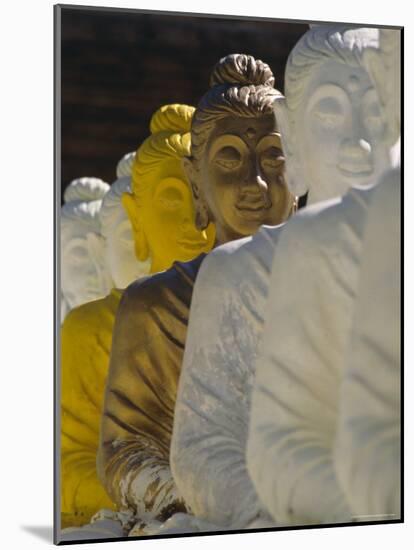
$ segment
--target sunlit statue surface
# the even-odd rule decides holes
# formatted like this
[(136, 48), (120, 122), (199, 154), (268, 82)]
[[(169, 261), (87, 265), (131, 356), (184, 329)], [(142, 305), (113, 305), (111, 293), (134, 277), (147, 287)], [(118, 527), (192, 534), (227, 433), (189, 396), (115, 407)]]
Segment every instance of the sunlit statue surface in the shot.
[[(352, 328), (345, 355), (345, 369), (342, 379), (340, 393), (339, 419), (334, 448), (334, 462), (337, 474), (354, 516), (362, 520), (368, 517), (387, 520), (400, 518), (401, 512), (401, 270), (401, 174), (397, 158), (395, 167), (383, 176), (380, 183), (372, 192), (371, 204), (368, 212), (363, 243), (360, 280), (356, 294)], [(400, 78), (401, 58), (400, 31), (380, 29), (380, 52), (372, 52), (365, 62), (376, 84), (390, 124), (400, 128)]]
[[(172, 268), (126, 290), (115, 323), (113, 345), (104, 409), (98, 465), (100, 476), (113, 500), (121, 507), (130, 507), (142, 520), (143, 529), (148, 518), (163, 520), (175, 513), (186, 510), (185, 503), (176, 489), (169, 466), (169, 453), (177, 384), (180, 373), (194, 281), (204, 255), (190, 262), (174, 264)], [(274, 99), (281, 95), (273, 87), (274, 79), (268, 65), (249, 56), (231, 55), (221, 60), (213, 70), (210, 89), (201, 100), (195, 112), (191, 129), (192, 147), (187, 151), (184, 167), (192, 188), (196, 212), (196, 225), (201, 230), (208, 228), (211, 221), (215, 223), (217, 244), (255, 232), (262, 223), (280, 223), (288, 216), (294, 204), (294, 198), (287, 190), (283, 177), (283, 164), (280, 139), (272, 106)], [(194, 250), (199, 241), (189, 234), (180, 238)], [(132, 532), (137, 535), (143, 532), (139, 523)]]
[(97, 299), (106, 295), (111, 288), (109, 275), (105, 266), (103, 241), (100, 231), (100, 224), (99, 213), (103, 198), (111, 186), (98, 178), (84, 177), (72, 181), (65, 191), (64, 196), (64, 204), (61, 210), (61, 321), (71, 309), (91, 300)]
[[(100, 418), (112, 339), (112, 333), (115, 316), (122, 293), (119, 289), (161, 265), (168, 267), (172, 253), (179, 258), (188, 258), (188, 248), (174, 242), (175, 248), (165, 251), (162, 244), (171, 238), (171, 233), (181, 231), (181, 226), (194, 216), (188, 186), (183, 182), (174, 179), (180, 167), (181, 156), (189, 149), (180, 147), (181, 141), (186, 138), (194, 108), (182, 105), (168, 105), (155, 112), (151, 122), (152, 135), (139, 147), (136, 156), (129, 154), (118, 164), (117, 173), (120, 177), (105, 195), (100, 212), (101, 232), (104, 238), (104, 254), (112, 280), (117, 286), (104, 298), (87, 303), (70, 312), (62, 327), (62, 467), (62, 526), (85, 524), (101, 508), (114, 509), (115, 505), (96, 476), (96, 455), (98, 444)], [(199, 239), (201, 250), (208, 250), (213, 241), (213, 236), (203, 235), (191, 224), (190, 229)], [(121, 203), (126, 202), (133, 214), (133, 228)], [(176, 198), (177, 188), (185, 190), (187, 200), (180, 202)], [(132, 166), (132, 191), (128, 170)], [(155, 216), (148, 215), (152, 210)]]
[[(368, 58), (379, 56), (379, 29), (340, 30), (336, 27), (320, 27), (312, 30), (302, 40), (306, 47), (323, 42), (336, 49), (348, 65), (341, 74), (348, 76), (329, 101), (319, 95), (309, 112), (326, 145), (328, 134), (338, 132), (344, 142), (344, 150), (340, 146), (336, 157), (328, 149), (319, 158), (321, 165), (335, 162), (337, 173), (321, 174), (321, 182), (327, 184), (347, 176), (353, 186), (343, 197), (320, 203), (305, 209), (287, 223), (280, 237), (273, 263), (263, 339), (257, 363), (255, 387), (252, 400), (247, 455), (248, 470), (261, 501), (275, 520), (282, 524), (334, 523), (373, 519), (385, 501), (380, 499), (375, 507), (355, 506), (350, 495), (367, 495), (369, 486), (374, 498), (382, 492), (375, 485), (384, 486), (382, 477), (395, 480), (396, 475), (385, 468), (387, 443), (386, 417), (395, 436), (395, 427), (397, 371), (394, 361), (398, 339), (395, 328), (389, 326), (387, 315), (391, 315), (390, 323), (395, 321), (396, 304), (382, 298), (388, 294), (385, 284), (395, 284), (389, 270), (397, 269), (395, 248), (399, 247), (396, 228), (398, 217), (394, 199), (386, 208), (378, 209), (379, 177), (389, 165), (389, 150), (398, 137), (395, 120), (385, 116), (383, 87), (362, 72)], [(310, 172), (306, 164), (306, 151), (291, 141), (292, 161), (296, 155), (295, 177), (305, 180)], [(369, 333), (373, 340), (361, 342), (357, 351), (350, 339), (353, 321), (365, 328), (368, 317), (373, 324), (368, 332), (358, 334), (361, 340)], [(353, 390), (341, 397), (345, 368), (351, 359), (349, 379), (353, 378)], [(368, 238), (369, 219), (376, 210), (377, 229), (382, 222), (386, 228)], [(339, 424), (344, 421), (345, 425), (340, 453), (334, 453)], [(371, 279), (363, 284), (361, 275), (368, 260), (371, 268)], [(376, 392), (378, 387), (387, 387), (393, 398), (389, 402)], [(353, 56), (360, 66), (358, 79), (353, 77), (351, 61)], [(391, 78), (391, 73), (380, 65), (381, 81)], [(382, 363), (371, 363), (377, 353), (382, 357)], [(369, 361), (357, 375), (358, 363)], [(293, 50), (287, 71), (296, 58)], [(344, 106), (350, 104), (347, 116), (343, 116)], [(374, 311), (378, 315), (377, 322), (372, 317)], [(377, 289), (371, 294), (370, 283)], [(335, 72), (331, 70), (330, 87)], [(358, 313), (363, 303), (364, 315)], [(398, 197), (398, 185), (393, 190)], [(344, 417), (341, 408), (349, 412)], [(348, 103), (341, 104), (346, 95)], [(361, 346), (368, 350), (362, 354)]]
[[(172, 471), (178, 487), (189, 506), (198, 517), (229, 527), (261, 526), (263, 507), (258, 498), (247, 469), (245, 452), (257, 353), (262, 333), (273, 259), (273, 277), (277, 280), (280, 262), (278, 250), (280, 237), (290, 224), (295, 224), (296, 214), (283, 226), (262, 228), (251, 238), (233, 242), (214, 250), (205, 261), (199, 274), (194, 292), (182, 374), (180, 380), (175, 414), (171, 458)], [(367, 47), (377, 47), (378, 33), (375, 29), (348, 31), (339, 27), (320, 27), (309, 31), (296, 45), (288, 60), (285, 78), (286, 100), (278, 97), (276, 113), (287, 164), (288, 184), (295, 195), (308, 194), (308, 204), (342, 195), (355, 182), (365, 187), (387, 164), (387, 148), (383, 138), (384, 122), (379, 112), (379, 102), (365, 69), (361, 64), (361, 54)], [(313, 262), (314, 250), (307, 251), (308, 241), (298, 235), (281, 262), (287, 274), (287, 285), (281, 298), (303, 318), (313, 335), (313, 323), (320, 323), (314, 311), (308, 309), (299, 287), (294, 282), (296, 278), (319, 277), (320, 269)], [(334, 263), (336, 235), (329, 227), (325, 229), (327, 238), (332, 240), (331, 255), (322, 259)], [(289, 340), (286, 328), (281, 336), (275, 329), (272, 342), (277, 351), (280, 339)], [(280, 312), (278, 321), (283, 324), (288, 313)], [(301, 354), (301, 344), (297, 343), (295, 353)], [(314, 213), (319, 207), (315, 205), (306, 210)], [(265, 485), (267, 471), (262, 471)], [(320, 292), (325, 292), (324, 285), (320, 285)], [(273, 515), (272, 526), (278, 518)]]

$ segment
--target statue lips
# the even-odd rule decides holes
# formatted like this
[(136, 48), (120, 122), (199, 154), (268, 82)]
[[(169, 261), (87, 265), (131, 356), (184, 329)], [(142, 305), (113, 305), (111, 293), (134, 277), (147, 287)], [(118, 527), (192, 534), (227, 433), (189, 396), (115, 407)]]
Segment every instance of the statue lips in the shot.
[(235, 208), (240, 213), (244, 216), (249, 218), (260, 219), (263, 215), (271, 206), (270, 200), (266, 200), (261, 196), (256, 196), (254, 199), (251, 195), (249, 199), (246, 195), (243, 199), (236, 203)]
[(358, 163), (348, 162), (340, 162), (337, 166), (340, 173), (349, 178), (359, 178), (364, 180), (368, 178), (372, 175), (373, 171), (373, 167), (371, 163), (362, 162)]

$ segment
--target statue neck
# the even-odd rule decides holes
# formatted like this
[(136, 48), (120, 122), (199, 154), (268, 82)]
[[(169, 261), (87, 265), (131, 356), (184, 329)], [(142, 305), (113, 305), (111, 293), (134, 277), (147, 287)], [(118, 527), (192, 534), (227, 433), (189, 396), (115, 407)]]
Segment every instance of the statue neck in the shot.
[(236, 233), (225, 227), (219, 226), (216, 222), (216, 239), (213, 248), (217, 247), (228, 242), (243, 238), (246, 235), (241, 235)]
[(150, 274), (158, 273), (162, 271), (164, 271), (170, 268), (171, 266), (172, 265), (168, 265), (163, 261), (159, 258), (155, 257), (154, 256), (151, 263)]
[(313, 204), (319, 202), (328, 200), (339, 196), (343, 196), (347, 191), (350, 187), (343, 187), (336, 185), (317, 184), (317, 186), (313, 186), (309, 189), (307, 201), (307, 205)]

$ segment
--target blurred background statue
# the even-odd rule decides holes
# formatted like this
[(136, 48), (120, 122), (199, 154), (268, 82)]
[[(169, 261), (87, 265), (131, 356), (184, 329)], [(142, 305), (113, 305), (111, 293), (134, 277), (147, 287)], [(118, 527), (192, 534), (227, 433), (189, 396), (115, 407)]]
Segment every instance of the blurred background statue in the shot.
[(97, 178), (83, 177), (72, 181), (65, 191), (64, 196), (64, 204), (61, 211), (61, 321), (71, 309), (89, 301), (103, 297), (108, 293), (111, 287), (110, 278), (105, 265), (103, 239), (101, 235), (99, 213), (104, 196), (110, 188), (109, 184)]
[(136, 158), (132, 166), (132, 192), (124, 194), (122, 201), (132, 226), (134, 235), (136, 256), (141, 261), (151, 260), (150, 272), (155, 273), (168, 269), (174, 261), (189, 261), (202, 252), (210, 250), (214, 241), (215, 231), (212, 223), (199, 231), (194, 224), (194, 209), (191, 197), (191, 192), (183, 171), (181, 159), (190, 149), (190, 129), (194, 108), (184, 105), (175, 104), (162, 107), (154, 114), (150, 125), (151, 135), (138, 150)]
[[(150, 272), (151, 262), (150, 257), (142, 261), (136, 257), (134, 239), (132, 227), (122, 203), (123, 195), (131, 192), (131, 175), (120, 175), (111, 186), (110, 191), (104, 196), (100, 213), (101, 233), (104, 238), (104, 258), (112, 280), (112, 288), (124, 289), (132, 282)], [(136, 152), (124, 156), (118, 164), (117, 173), (121, 173), (120, 165), (125, 172), (123, 163), (133, 161)], [(131, 163), (127, 168), (131, 170)]]

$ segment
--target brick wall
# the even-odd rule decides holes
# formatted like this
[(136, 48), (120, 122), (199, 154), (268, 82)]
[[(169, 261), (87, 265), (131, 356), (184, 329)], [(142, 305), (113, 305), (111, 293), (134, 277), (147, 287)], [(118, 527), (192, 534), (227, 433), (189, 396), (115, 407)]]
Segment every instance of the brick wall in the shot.
[(207, 89), (211, 69), (220, 58), (230, 53), (246, 53), (261, 59), (269, 64), (276, 76), (276, 86), (283, 91), (283, 73), (288, 54), (301, 35), (308, 29), (308, 25), (280, 22), (177, 16), (120, 11), (114, 12), (97, 10), (89, 11), (67, 8), (62, 10), (61, 45), (62, 89), (62, 184), (63, 188), (76, 176), (98, 176), (111, 183), (115, 176), (115, 165), (123, 154), (136, 148), (148, 134), (150, 116), (162, 104), (177, 102), (195, 105)]

